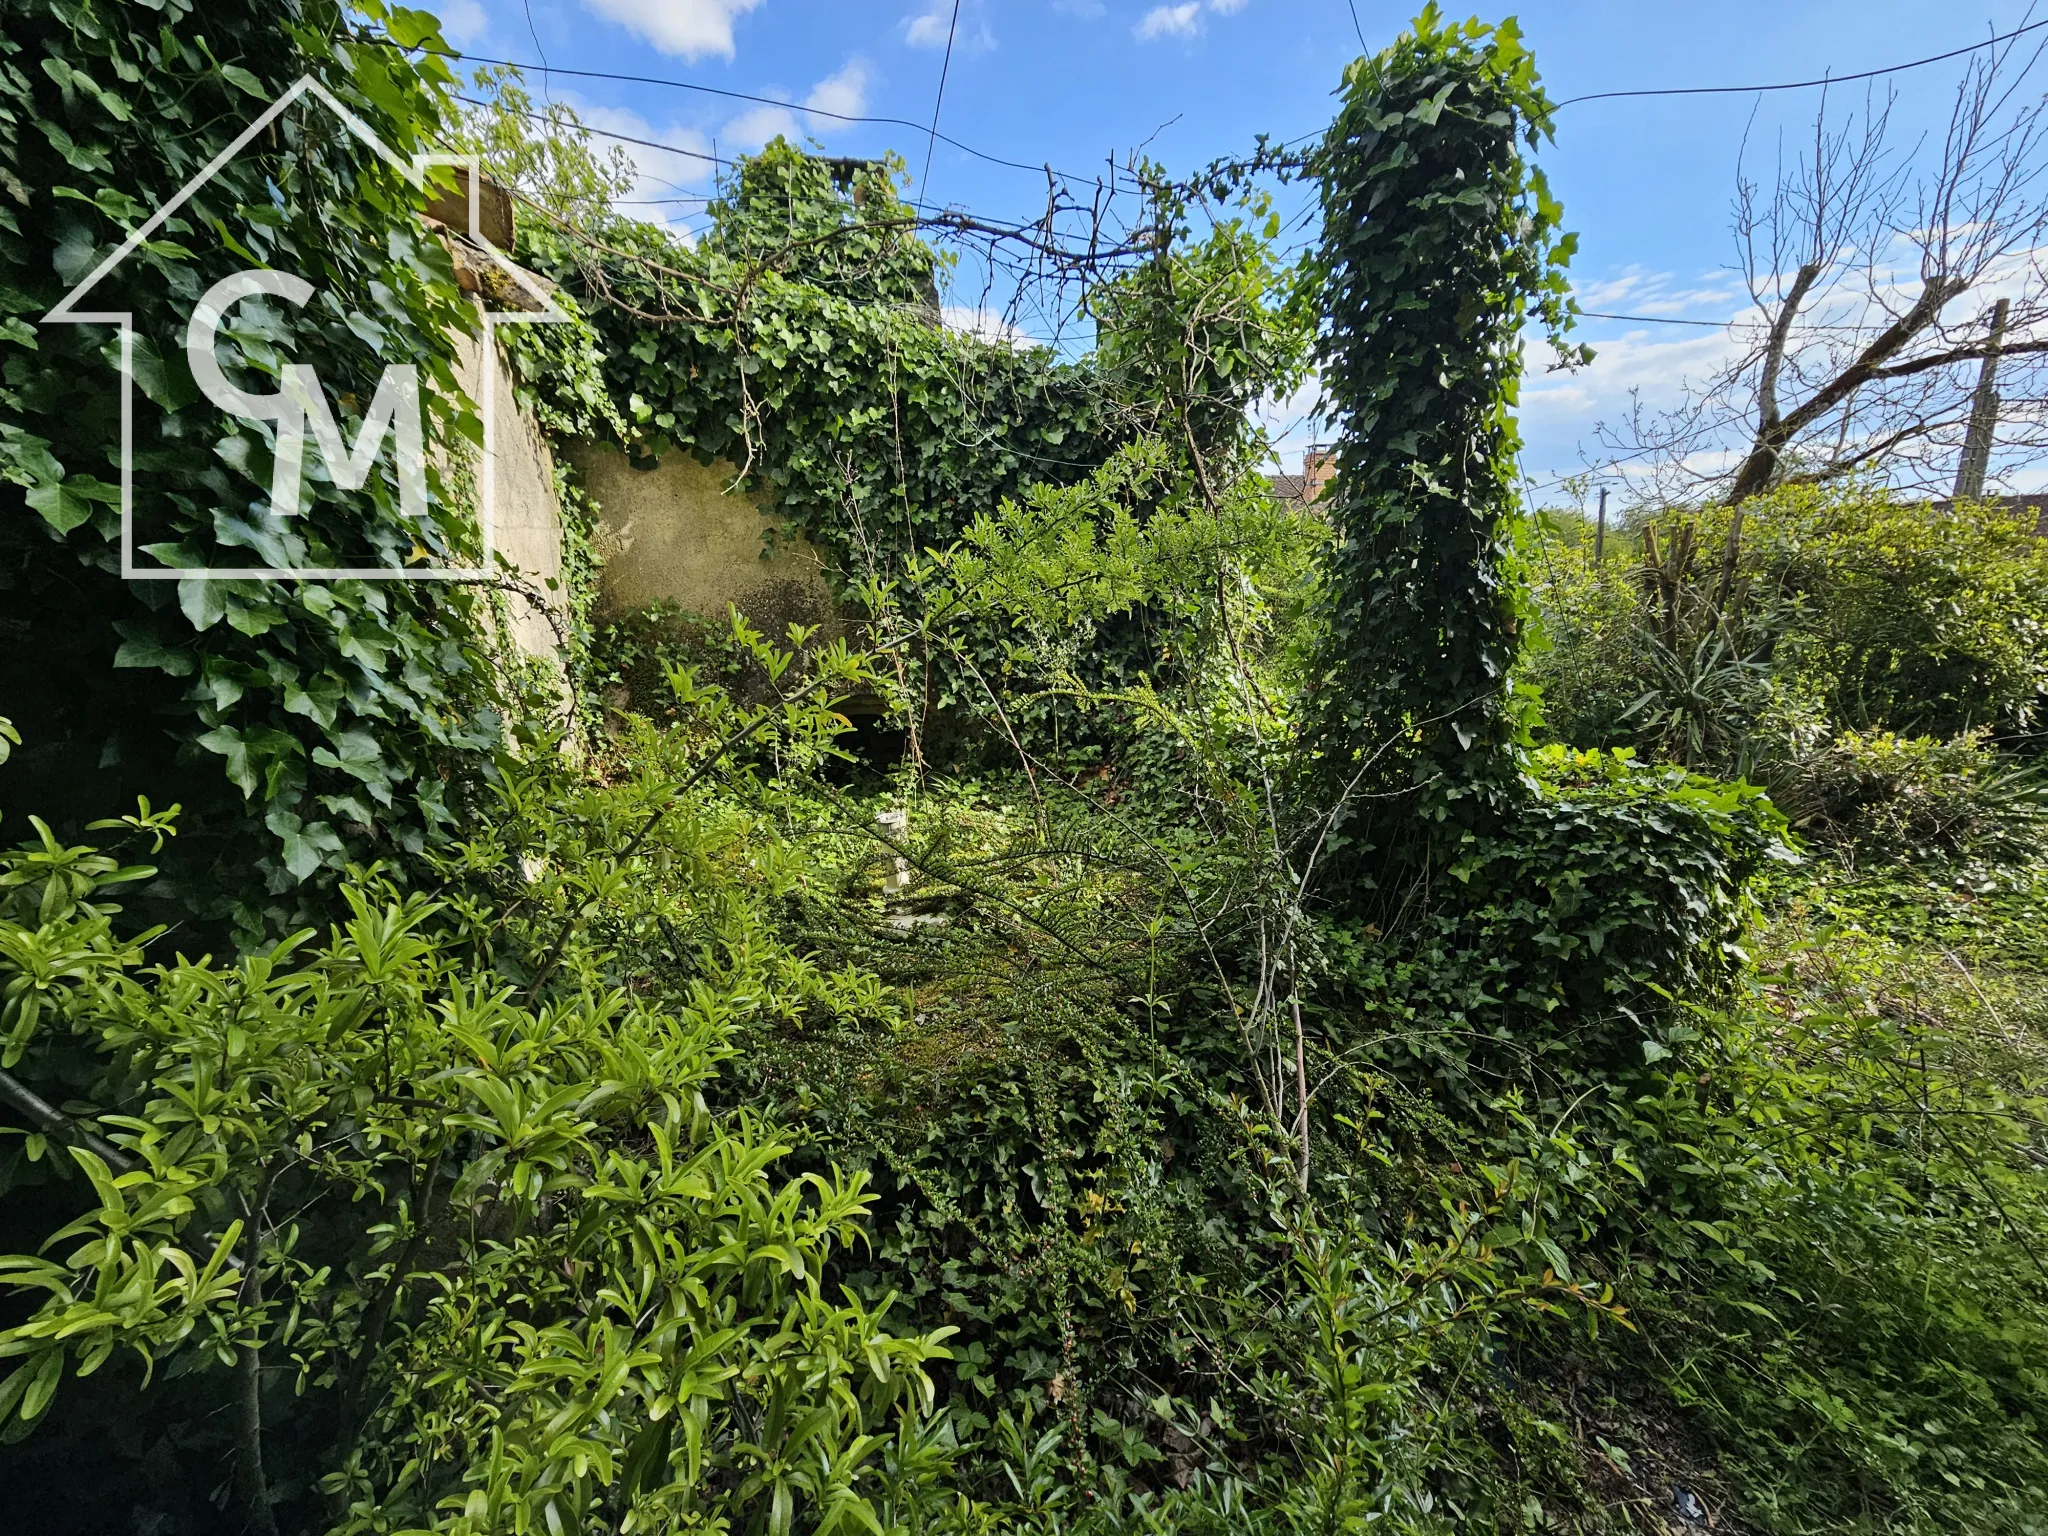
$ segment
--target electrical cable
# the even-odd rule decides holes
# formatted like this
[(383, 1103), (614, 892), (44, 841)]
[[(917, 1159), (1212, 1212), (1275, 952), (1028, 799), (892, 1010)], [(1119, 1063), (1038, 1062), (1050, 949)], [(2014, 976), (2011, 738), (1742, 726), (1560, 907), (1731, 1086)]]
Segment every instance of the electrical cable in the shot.
[[(1723, 320), (1701, 320), (1580, 310), (1573, 312), (1577, 317), (1629, 322), (1720, 329), (1743, 324), (1761, 325), (1767, 323), (1762, 315), (1740, 315)], [(1884, 324), (1849, 324), (1802, 320), (1797, 321), (1798, 328), (1807, 331), (1830, 331), (1857, 334), (1873, 334), (1891, 328)]]
[[(600, 137), (696, 159), (720, 166), (729, 166), (733, 162), (711, 153), (676, 146), (579, 123), (580, 130)], [(454, 98), (474, 107), (509, 111), (532, 120), (542, 122), (554, 122), (548, 115), (529, 110), (504, 107), (499, 103), (492, 103), (458, 94)]]
[(954, 0), (943, 61), (928, 138), (927, 159), (918, 183), (919, 197), (928, 203), (928, 180), (937, 140), (938, 126), (956, 33), (961, 0)]
[(1554, 110), (1582, 102), (1629, 98), (1718, 94), (1751, 94), (1794, 90), (1836, 85), (1877, 78), (1964, 56), (2006, 42), (2048, 26), (2048, 19), (2029, 23), (1980, 43), (1896, 65), (1840, 76), (1829, 76), (1803, 81), (1755, 85), (1620, 90), (1581, 95), (1556, 103)]
[[(546, 73), (578, 78), (667, 87), (756, 104), (779, 107), (850, 124), (903, 127), (923, 135), (933, 132), (926, 124), (896, 117), (855, 115), (805, 106), (785, 100), (699, 84), (679, 79), (541, 65), (468, 54), (450, 53), (442, 56), (463, 62), (528, 71), (542, 68)], [(935, 138), (972, 157), (993, 164), (1041, 175), (1050, 170), (1065, 181), (1092, 182), (1095, 178), (1056, 170), (1046, 165), (1021, 162), (985, 152), (941, 132)], [(369, 36), (349, 39), (409, 52), (440, 52), (416, 45), (408, 48), (386, 37)]]
[[(1070, 181), (1087, 179), (985, 153), (938, 131), (960, 6), (955, 0), (933, 116), (929, 126), (898, 118), (862, 116), (796, 106), (788, 101), (667, 78), (551, 67), (544, 61), (539, 66), (477, 55), (459, 55), (467, 61), (488, 65), (628, 83), (656, 85), (795, 110), (848, 123), (897, 126), (925, 133), (928, 140), (927, 160), (919, 185), (922, 198), (937, 142), (942, 141), (974, 158), (1017, 169), (1052, 173)], [(2048, 27), (2048, 19), (2028, 23), (1975, 44), (1891, 66), (1846, 75), (1757, 85), (1635, 89), (1585, 94), (1558, 102), (1553, 110), (1589, 101), (1717, 94), (1754, 94), (1814, 88), (1878, 78), (1973, 54)], [(725, 166), (733, 162), (720, 156), (585, 125), (586, 131), (608, 139)], [(1585, 318), (1721, 329), (1739, 320), (1707, 321), (1580, 310)], [(356, 38), (403, 51), (430, 51), (405, 47), (386, 37)], [(1366, 44), (1353, 0), (1346, 0), (1362, 47)], [(552, 120), (540, 113), (524, 111), (518, 114), (543, 123)], [(493, 105), (467, 96), (456, 97), (468, 105), (483, 107)], [(649, 204), (684, 199), (644, 199)], [(1852, 326), (1833, 326), (1826, 329), (1861, 330)]]
[(1714, 328), (1718, 329), (1737, 322), (1733, 321), (1706, 321), (1579, 310), (1575, 312), (1579, 317), (1611, 320)]
[[(1040, 174), (1049, 171), (1065, 180), (1083, 182), (1095, 179), (989, 154), (924, 124), (894, 117), (857, 115), (799, 106), (788, 101), (670, 78), (569, 68), (486, 57), (482, 55), (449, 53), (445, 56), (465, 62), (581, 78), (668, 87), (751, 103), (800, 110), (811, 116), (855, 124), (902, 127), (917, 131), (984, 162)], [(1554, 104), (1553, 110), (1588, 101), (1713, 94), (1751, 94), (1813, 88), (1882, 77), (1971, 54), (2047, 27), (2046, 18), (1972, 45), (1892, 66), (1840, 76), (1825, 76), (1811, 80), (1754, 85), (1636, 89), (1579, 95)], [(665, 149), (722, 164), (730, 163), (714, 157), (592, 128), (591, 132), (652, 148)], [(406, 52), (439, 52), (415, 45), (409, 47), (384, 36), (350, 36), (349, 41), (364, 42)], [(1320, 130), (1280, 146), (1288, 149), (1320, 137)], [(1362, 26), (1358, 26), (1354, 0), (1347, 0), (1363, 46)], [(484, 105), (463, 96), (470, 105)]]
[(552, 91), (545, 51), (539, 40), (536, 25), (533, 18), (531, 0), (522, 0), (530, 37), (541, 60), (543, 92), (545, 98), (552, 102)]

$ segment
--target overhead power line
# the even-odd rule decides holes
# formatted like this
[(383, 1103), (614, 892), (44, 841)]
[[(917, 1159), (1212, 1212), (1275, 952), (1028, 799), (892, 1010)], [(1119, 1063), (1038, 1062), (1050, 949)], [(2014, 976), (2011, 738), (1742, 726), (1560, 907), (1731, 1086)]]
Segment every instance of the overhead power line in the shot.
[(954, 0), (945, 49), (928, 138), (927, 158), (918, 183), (919, 197), (929, 203), (928, 181), (938, 135), (938, 126), (956, 33), (961, 0)]
[(1618, 90), (1594, 93), (1573, 97), (1556, 104), (1557, 108), (1590, 101), (1631, 98), (1719, 94), (1753, 94), (1805, 89), (1856, 82), (1890, 75), (1961, 57), (2006, 42), (2048, 26), (2048, 19), (2029, 23), (2004, 34), (1994, 36), (1980, 43), (1896, 65), (1856, 73), (1791, 82), (1751, 85)]
[[(685, 148), (652, 140), (624, 134), (578, 122), (581, 131), (611, 140), (666, 152), (699, 160), (719, 166), (729, 166), (731, 161), (708, 152)], [(471, 106), (509, 111), (515, 114), (539, 122), (548, 123), (556, 121), (546, 114), (524, 109), (516, 109), (459, 94), (454, 98)]]
[[(1639, 326), (1703, 326), (1708, 330), (1725, 330), (1731, 326), (1762, 326), (1770, 321), (1768, 315), (1732, 315), (1727, 319), (1676, 319), (1670, 315), (1617, 315), (1605, 309), (1575, 309), (1574, 313), (1583, 319), (1625, 319)], [(1890, 323), (1883, 326), (1849, 326), (1824, 319), (1800, 319), (1799, 330), (1836, 330), (1866, 336), (1890, 329)]]
[[(1765, 324), (1768, 318), (1761, 315), (1741, 315), (1722, 320), (1702, 320), (1579, 310), (1574, 312), (1579, 317), (1629, 322), (1720, 329), (1742, 324)], [(1868, 334), (1885, 330), (1889, 326), (1873, 324), (1859, 325), (1800, 320), (1799, 329), (1810, 331), (1831, 331)]]
[[(673, 78), (568, 68), (461, 53), (442, 55), (463, 62), (527, 71), (538, 70), (550, 75), (665, 87), (749, 103), (778, 107), (843, 123), (900, 127), (924, 136), (928, 135), (972, 157), (991, 163), (1040, 175), (1054, 169), (1046, 165), (1021, 162), (984, 152), (927, 124), (895, 117), (848, 114), (804, 105), (787, 100), (731, 90)], [(407, 48), (388, 38), (371, 36), (351, 39), (409, 52), (439, 52), (416, 46)], [(1056, 170), (1052, 173), (1071, 181), (1089, 181), (1093, 178)]]
[(1580, 317), (1633, 322), (1702, 327), (1720, 329), (1737, 322), (1733, 321), (1710, 321), (1580, 310), (1576, 312)]

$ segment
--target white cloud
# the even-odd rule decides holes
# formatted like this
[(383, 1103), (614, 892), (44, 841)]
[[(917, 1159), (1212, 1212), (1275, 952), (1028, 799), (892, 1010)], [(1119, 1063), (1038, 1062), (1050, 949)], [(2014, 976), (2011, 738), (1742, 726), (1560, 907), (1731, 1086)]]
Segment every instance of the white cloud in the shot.
[[(814, 115), (827, 112), (842, 117), (857, 117), (865, 110), (870, 73), (866, 62), (855, 58), (838, 72), (818, 82), (800, 104), (759, 104), (730, 119), (720, 131), (720, 141), (744, 152), (758, 149), (779, 136), (799, 144), (808, 136), (821, 139), (847, 127), (836, 117)], [(770, 89), (769, 95), (781, 96), (784, 92)]]
[(1709, 273), (1688, 282), (1671, 273), (1653, 272), (1631, 264), (1616, 275), (1576, 286), (1573, 294), (1584, 310), (1723, 320), (1749, 311), (1750, 303), (1739, 282), (1726, 271)]
[(987, 342), (1005, 345), (1015, 350), (1024, 351), (1040, 344), (999, 311), (984, 307), (948, 305), (941, 309), (941, 321), (948, 329), (970, 335)]
[(870, 75), (867, 63), (857, 58), (850, 61), (841, 71), (818, 82), (806, 98), (804, 105), (810, 111), (836, 114), (846, 117), (856, 117), (865, 112)]
[(709, 53), (730, 57), (734, 54), (733, 20), (758, 6), (763, 0), (583, 0), (587, 7), (646, 39), (662, 52), (694, 60)]
[(1150, 41), (1169, 36), (1195, 36), (1202, 30), (1200, 0), (1184, 0), (1180, 4), (1156, 6), (1145, 15), (1134, 29), (1134, 36), (1141, 42)]
[(953, 6), (952, 0), (930, 0), (930, 5), (924, 13), (909, 19), (906, 40), (912, 47), (941, 48), (945, 46), (952, 28)]
[(489, 34), (489, 19), (478, 0), (442, 0), (439, 10), (442, 37), (457, 48), (468, 48), (480, 42)]
[(1682, 402), (1687, 382), (1702, 383), (1748, 347), (1747, 337), (1722, 330), (1690, 330), (1672, 335), (1663, 328), (1634, 328), (1617, 337), (1594, 339), (1595, 359), (1591, 365), (1570, 373), (1541, 374), (1542, 350), (1530, 351), (1531, 371), (1522, 389), (1520, 407), (1524, 418), (1573, 419), (1583, 416), (1604, 416), (1612, 420), (1624, 415), (1632, 398), (1639, 397), (1646, 407), (1669, 408)]
[[(634, 186), (623, 196), (632, 205), (623, 211), (649, 222), (664, 223), (681, 231), (679, 220), (702, 210), (702, 196), (712, 187), (714, 164), (701, 156), (710, 154), (712, 145), (699, 130), (677, 124), (657, 126), (630, 110), (570, 99), (579, 117), (589, 127), (647, 142), (621, 144), (638, 174)], [(674, 146), (673, 150), (650, 147), (653, 143)]]
[(926, 9), (921, 13), (905, 19), (907, 44), (914, 47), (944, 49), (951, 38), (956, 53), (983, 53), (995, 47), (995, 38), (985, 21), (977, 16), (981, 0), (959, 0), (957, 30), (955, 24), (956, 0), (927, 0)]
[(1243, 9), (1249, 0), (1208, 0), (1209, 9), (1218, 14), (1229, 15)]
[(802, 142), (803, 134), (795, 112), (789, 107), (760, 105), (753, 107), (727, 122), (720, 134), (721, 141), (741, 150), (756, 150), (779, 136), (794, 143)]

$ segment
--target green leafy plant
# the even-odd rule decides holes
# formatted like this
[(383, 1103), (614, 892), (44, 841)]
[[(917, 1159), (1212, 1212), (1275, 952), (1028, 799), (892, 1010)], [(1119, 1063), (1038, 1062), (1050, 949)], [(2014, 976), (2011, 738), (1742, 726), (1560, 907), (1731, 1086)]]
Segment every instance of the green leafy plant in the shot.
[[(452, 850), (438, 899), (362, 871), (344, 889), (349, 915), (322, 940), (308, 931), (231, 963), (190, 958), (144, 967), (155, 932), (118, 940), (102, 892), (152, 875), (51, 837), (0, 858), (0, 964), (10, 1089), (54, 1118), (24, 1142), (27, 1163), (73, 1162), (93, 1189), (82, 1211), (0, 1265), (6, 1286), (32, 1303), (0, 1336), (0, 1408), (16, 1441), (54, 1410), (66, 1372), (89, 1377), (118, 1356), (175, 1374), (216, 1373), (232, 1416), (237, 1505), (252, 1530), (311, 1523), (342, 1532), (410, 1528), (472, 1533), (602, 1521), (622, 1532), (699, 1521), (750, 1530), (880, 1528), (876, 1499), (906, 1520), (906, 1498), (938, 1516), (945, 1449), (922, 1429), (945, 1331), (897, 1337), (883, 1325), (891, 1306), (836, 1297), (827, 1279), (873, 1203), (858, 1175), (771, 1176), (789, 1147), (757, 1120), (712, 1112), (705, 1097), (740, 1018), (755, 1009), (873, 1007), (857, 977), (828, 978), (773, 942), (716, 871), (756, 830), (705, 812), (704, 767), (742, 773), (740, 742), (802, 754), (841, 729), (829, 687), (861, 681), (855, 664), (829, 663), (779, 704), (744, 707), (679, 675), (711, 754), (679, 781), (653, 775), (511, 825), (539, 838), (514, 845), (487, 833)], [(642, 870), (672, 870), (642, 922), (658, 932), (709, 896), (714, 916), (694, 978), (656, 1001), (605, 984), (604, 974), (639, 928), (615, 906)], [(277, 1472), (281, 1397), (322, 1426), (311, 1466)], [(548, 805), (564, 770), (543, 761), (506, 774), (514, 804)], [(608, 866), (587, 857), (578, 840), (616, 825)], [(76, 1096), (51, 1111), (44, 1084), (68, 1077)], [(792, 657), (755, 639), (764, 663), (784, 677)], [(523, 988), (477, 966), (479, 955), (513, 965)], [(170, 830), (145, 804), (128, 831)], [(516, 893), (501, 911), (487, 900), (496, 880)], [(749, 854), (774, 882), (772, 850)]]
[(1963, 855), (2026, 858), (2038, 850), (2048, 821), (2048, 791), (2038, 769), (2000, 758), (1976, 731), (1949, 741), (1844, 731), (1807, 752), (1772, 765), (1772, 793), (1803, 834), (1866, 857), (1924, 859)]
[(1433, 4), (1391, 48), (1348, 69), (1343, 105), (1316, 162), (1325, 224), (1317, 265), (1326, 320), (1317, 352), (1324, 394), (1341, 429), (1336, 480), (1326, 499), (1340, 532), (1327, 579), (1326, 642), (1313, 704), (1325, 785), (1345, 785), (1388, 739), (1400, 744), (1374, 771), (1378, 783), (1437, 782), (1437, 802), (1455, 806), (1473, 792), (1488, 801), (1513, 777), (1506, 749), (1519, 734), (1508, 685), (1519, 649), (1519, 625), (1504, 541), (1515, 503), (1513, 417), (1526, 317), (1558, 336), (1570, 325), (1564, 268), (1575, 246), (1544, 180), (1525, 155), (1548, 135), (1550, 107), (1515, 24), (1445, 23)]
[[(80, 3), (7, 5), (0, 33), (0, 168), (13, 195), (0, 205), (0, 499), (4, 605), (38, 637), (0, 660), (0, 690), (34, 745), (14, 762), (4, 802), (75, 830), (89, 814), (78, 791), (174, 794), (186, 808), (183, 836), (158, 888), (188, 920), (240, 921), (246, 934), (285, 920), (298, 885), (358, 854), (403, 857), (453, 825), (449, 797), (488, 759), (498, 703), (473, 599), (445, 583), (122, 581), (118, 556), (119, 344), (108, 326), (33, 324), (300, 75), (310, 74), (402, 156), (435, 147), (451, 77), (437, 52), (414, 55), (354, 39), (331, 4), (285, 15), (262, 5), (118, 7)], [(352, 435), (385, 365), (418, 367), (430, 439), (448, 452), (481, 430), (451, 371), (456, 338), (477, 325), (441, 245), (420, 221), (421, 193), (316, 103), (292, 111), (211, 178), (115, 275), (136, 328), (138, 560), (163, 566), (456, 562), (475, 540), (471, 520), (439, 468), (430, 469), (431, 516), (404, 518), (390, 470), (376, 471), (358, 492), (309, 475), (305, 516), (281, 522), (259, 511), (273, 447), (263, 428), (222, 416), (192, 385), (178, 341), (193, 302), (225, 263), (287, 269), (315, 284), (320, 296), (304, 310), (248, 304), (228, 331), (228, 366), (261, 392), (287, 358), (317, 367)], [(432, 42), (432, 18), (370, 5), (402, 43)]]

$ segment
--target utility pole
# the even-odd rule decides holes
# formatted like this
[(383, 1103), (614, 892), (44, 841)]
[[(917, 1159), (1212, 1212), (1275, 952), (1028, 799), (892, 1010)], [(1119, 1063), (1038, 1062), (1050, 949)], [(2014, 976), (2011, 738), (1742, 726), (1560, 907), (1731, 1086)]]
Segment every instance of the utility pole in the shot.
[(1979, 381), (1974, 395), (1965, 446), (1952, 494), (1956, 500), (1981, 498), (2000, 406), (1996, 388), (1997, 363), (2008, 320), (2009, 300), (2001, 298), (1995, 304), (1991, 319), (1992, 332), (1990, 346), (1982, 362)]
[(1596, 567), (1604, 563), (1604, 544), (1607, 526), (1608, 489), (1604, 486), (1600, 489), (1595, 544), (1595, 559)]

